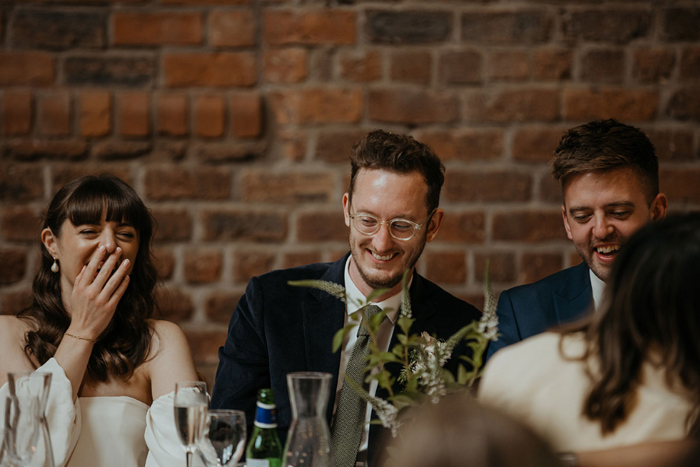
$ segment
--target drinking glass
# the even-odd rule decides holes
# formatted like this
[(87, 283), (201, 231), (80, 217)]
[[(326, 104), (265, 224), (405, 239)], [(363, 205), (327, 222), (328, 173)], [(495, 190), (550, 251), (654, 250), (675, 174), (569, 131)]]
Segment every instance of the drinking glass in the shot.
[(209, 410), (205, 418), (202, 437), (199, 446), (199, 451), (202, 459), (208, 467), (227, 467), (236, 465), (242, 456), (245, 449), (246, 439), (246, 420), (244, 412), (239, 410)]
[(174, 402), (174, 414), (176, 429), (186, 452), (186, 461), (187, 467), (192, 467), (192, 457), (202, 436), (202, 429), (208, 405), (208, 396), (206, 383), (198, 381), (185, 381), (176, 383)]

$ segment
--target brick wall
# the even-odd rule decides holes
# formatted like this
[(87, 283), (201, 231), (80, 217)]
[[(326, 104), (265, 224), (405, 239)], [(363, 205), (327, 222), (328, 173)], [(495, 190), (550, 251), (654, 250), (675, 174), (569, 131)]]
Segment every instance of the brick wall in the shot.
[(369, 130), (379, 127), (409, 133), (432, 145), (448, 166), (442, 204), (448, 214), (438, 240), (428, 247), (418, 268), (429, 278), (480, 306), (484, 264), (489, 257), (496, 289), (532, 281), (579, 261), (560, 224), (560, 192), (549, 176), (546, 163), (563, 129), (592, 119), (614, 117), (644, 128), (656, 144), (662, 167), (662, 189), (670, 196), (672, 212), (700, 209), (700, 8), (696, 1), (511, 1), (213, 0), (74, 0), (2, 2), (0, 21), (0, 311), (15, 314), (25, 300), (38, 260), (37, 238), (40, 215), (53, 193), (65, 182), (82, 174), (109, 171), (123, 178), (138, 191), (159, 221), (156, 252), (164, 285), (159, 297), (166, 317), (180, 323), (190, 339), (199, 367), (211, 378), (230, 315), (251, 276), (276, 268), (336, 259), (347, 250), (340, 200), (348, 181), (348, 147)]

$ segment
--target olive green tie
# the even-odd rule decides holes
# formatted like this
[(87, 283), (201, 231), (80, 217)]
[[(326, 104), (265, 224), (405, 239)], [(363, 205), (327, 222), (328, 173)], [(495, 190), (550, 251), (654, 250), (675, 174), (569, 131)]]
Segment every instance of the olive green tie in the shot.
[[(335, 455), (335, 467), (354, 467), (364, 428), (366, 416), (367, 404), (347, 382), (347, 378), (351, 378), (359, 385), (365, 387), (363, 373), (369, 353), (370, 336), (366, 328), (361, 323), (358, 327), (358, 336), (347, 364), (344, 381), (341, 389), (331, 432), (332, 442)], [(377, 305), (367, 305), (364, 316), (368, 320), (382, 310)]]

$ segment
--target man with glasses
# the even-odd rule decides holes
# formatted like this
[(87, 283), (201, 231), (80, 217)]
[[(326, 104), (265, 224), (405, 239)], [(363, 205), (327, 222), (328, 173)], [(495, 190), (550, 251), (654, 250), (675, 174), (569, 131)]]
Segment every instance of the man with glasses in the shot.
[[(436, 237), (444, 217), (444, 211), (438, 208), (440, 192), (444, 179), (444, 166), (430, 148), (408, 136), (378, 130), (370, 133), (353, 147), (351, 157), (351, 178), (349, 188), (342, 200), (345, 222), (349, 229), (350, 252), (335, 263), (315, 264), (269, 273), (252, 279), (232, 316), (227, 341), (219, 352), (219, 361), (211, 407), (245, 410), (250, 426), (254, 418), (256, 391), (271, 386), (277, 403), (280, 438), (285, 439), (291, 416), (285, 374), (295, 371), (319, 371), (333, 374), (327, 417), (330, 423), (336, 466), (376, 465), (380, 437), (387, 435), (379, 425), (369, 425), (371, 410), (365, 402), (358, 403), (344, 377), (354, 365), (362, 336), (352, 331), (339, 352), (331, 352), (334, 333), (345, 325), (348, 316), (377, 289), (387, 289), (371, 303), (388, 312), (376, 335), (379, 348), (390, 349), (398, 341), (394, 329), (401, 303), (402, 278), (405, 271), (411, 272), (409, 290), (414, 321), (411, 333), (424, 332), (445, 339), (480, 316), (480, 312), (471, 305), (451, 295), (415, 272), (415, 265), (426, 244)], [(290, 287), (287, 281), (318, 278), (345, 286), (347, 305), (328, 294), (315, 289)], [(455, 350), (447, 366), (454, 370), (461, 361), (457, 355), (468, 352), (464, 345)], [(381, 398), (389, 396), (374, 384), (367, 389)]]

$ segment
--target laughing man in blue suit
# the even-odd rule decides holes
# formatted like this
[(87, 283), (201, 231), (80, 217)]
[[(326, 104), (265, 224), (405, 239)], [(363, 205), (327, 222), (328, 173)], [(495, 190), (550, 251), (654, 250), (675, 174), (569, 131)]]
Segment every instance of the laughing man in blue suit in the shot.
[(490, 345), (487, 358), (504, 347), (545, 331), (549, 328), (576, 320), (598, 305), (615, 256), (628, 237), (647, 222), (664, 218), (667, 210), (667, 196), (659, 192), (658, 163), (654, 148), (645, 134), (638, 129), (612, 120), (596, 121), (570, 129), (561, 139), (552, 162), (552, 175), (560, 183), (563, 195), (562, 216), (568, 238), (572, 241), (584, 263), (551, 275), (533, 284), (516, 287), (501, 293), (497, 309), (500, 337)]

